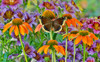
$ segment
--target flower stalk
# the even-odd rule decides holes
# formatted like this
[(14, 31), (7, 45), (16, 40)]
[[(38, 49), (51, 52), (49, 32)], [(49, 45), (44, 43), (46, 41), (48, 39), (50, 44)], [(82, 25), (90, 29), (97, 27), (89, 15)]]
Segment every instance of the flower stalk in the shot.
[(23, 51), (25, 59), (26, 62), (29, 62), (27, 60), (27, 56), (26, 56), (24, 48), (21, 37), (21, 34), (19, 32), (19, 37), (20, 41)]
[(86, 46), (83, 42), (83, 62), (85, 62), (85, 52)]
[(75, 40), (74, 41), (74, 55), (73, 62), (75, 62), (75, 57), (76, 51)]
[[(66, 39), (66, 44), (65, 51), (66, 53), (65, 58), (65, 62), (67, 62), (67, 37)], [(68, 26), (66, 24), (66, 35), (68, 32)]]

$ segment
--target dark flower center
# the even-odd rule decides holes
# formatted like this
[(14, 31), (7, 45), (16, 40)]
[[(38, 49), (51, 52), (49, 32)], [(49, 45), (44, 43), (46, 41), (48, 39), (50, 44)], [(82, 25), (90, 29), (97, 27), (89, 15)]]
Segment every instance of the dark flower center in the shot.
[(18, 18), (16, 18), (12, 20), (13, 25), (21, 25), (23, 23), (22, 19)]
[(71, 34), (77, 34), (79, 32), (77, 31), (71, 31)]
[(67, 19), (72, 19), (72, 15), (70, 14), (64, 14), (63, 17), (67, 17)]
[(49, 40), (47, 44), (48, 45), (58, 45), (58, 42), (55, 40)]
[(100, 30), (100, 24), (97, 22), (96, 22), (91, 26), (96, 30)]
[(89, 32), (87, 31), (80, 31), (80, 35), (85, 36), (89, 34)]
[(19, 0), (4, 0), (3, 3), (7, 5), (14, 5), (20, 2), (17, 1)]
[(100, 52), (100, 43), (96, 43), (96, 48), (94, 49), (98, 52)]
[(53, 5), (48, 2), (44, 2), (43, 5), (44, 6), (48, 9), (54, 9), (54, 7), (52, 6)]
[(14, 13), (12, 10), (7, 10), (4, 14), (4, 16), (3, 17), (7, 19), (11, 19), (13, 17)]

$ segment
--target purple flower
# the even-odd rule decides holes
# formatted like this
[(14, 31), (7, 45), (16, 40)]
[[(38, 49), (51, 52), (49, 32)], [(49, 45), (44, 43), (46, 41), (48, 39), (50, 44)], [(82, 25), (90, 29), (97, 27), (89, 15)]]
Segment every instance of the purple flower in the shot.
[(13, 59), (13, 58), (18, 56), (18, 54), (13, 54), (8, 56), (9, 59)]
[(15, 15), (14, 16), (15, 18), (19, 18), (23, 19), (24, 15), (24, 13), (19, 9), (15, 11)]
[(1, 7), (4, 8), (6, 6), (8, 6), (12, 8), (12, 9), (16, 9), (19, 4), (23, 4), (23, 0), (2, 0)]
[(32, 52), (35, 53), (35, 54), (37, 56), (33, 57), (37, 62), (44, 62), (43, 58), (41, 57), (43, 56), (38, 53), (37, 52), (37, 51)]
[(89, 24), (88, 27), (92, 29), (93, 29), (93, 30), (95, 34), (99, 34), (100, 32), (100, 22), (93, 22), (93, 24)]
[(9, 9), (5, 8), (4, 10), (3, 8), (4, 15), (3, 13), (3, 17), (5, 20), (10, 19), (11, 20), (14, 15), (14, 11), (11, 9)]
[[(21, 46), (19, 45), (21, 45), (19, 38), (19, 36), (16, 36), (14, 32), (12, 32), (11, 36), (13, 37), (11, 38), (17, 39), (17, 45)], [(21, 35), (21, 40), (22, 38), (23, 43), (25, 43), (24, 38), (25, 37)]]
[(4, 24), (2, 23), (0, 23), (0, 29), (3, 29)]
[(95, 59), (92, 57), (88, 57), (86, 61), (87, 62), (95, 62)]
[(73, 6), (72, 8), (68, 3), (64, 2), (63, 1), (64, 7), (64, 12), (67, 13), (75, 13), (74, 8), (73, 10)]
[[(65, 58), (63, 57), (59, 59), (58, 58), (58, 62), (65, 62)], [(67, 59), (67, 62), (71, 62), (71, 60), (69, 59)]]
[(26, 53), (28, 57), (32, 58), (36, 56), (35, 53), (32, 53), (36, 50), (31, 46), (29, 46), (28, 42), (25, 43), (25, 47), (24, 50), (25, 48), (25, 53)]
[(29, 23), (32, 28), (32, 25), (35, 25), (36, 27), (37, 23), (35, 21), (36, 18), (32, 16), (34, 15), (31, 15), (26, 12), (25, 15), (24, 20), (25, 18), (25, 22)]

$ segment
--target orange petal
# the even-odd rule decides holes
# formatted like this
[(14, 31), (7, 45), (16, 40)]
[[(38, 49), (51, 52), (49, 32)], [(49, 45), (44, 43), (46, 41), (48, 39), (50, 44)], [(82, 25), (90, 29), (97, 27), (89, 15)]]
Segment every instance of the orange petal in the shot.
[(9, 31), (10, 36), (13, 30), (14, 30), (15, 26), (12, 26)]
[(65, 35), (64, 34), (63, 39), (67, 37), (69, 34)]
[(98, 38), (92, 33), (90, 33), (90, 37), (96, 39), (94, 40), (98, 40)]
[(69, 28), (71, 24), (69, 21), (69, 19), (66, 21), (65, 22), (68, 26)]
[(91, 39), (88, 35), (87, 37), (87, 43), (90, 47), (93, 43), (92, 37)]
[(28, 23), (24, 22), (23, 24), (25, 24), (25, 25), (29, 30), (33, 32), (32, 28), (31, 27)]
[(25, 33), (25, 29), (21, 26), (23, 25), (19, 25), (19, 29), (21, 34), (24, 35)]
[(44, 49), (44, 53), (47, 54), (48, 50), (48, 49), (50, 46), (51, 45), (46, 45), (46, 47)]
[(59, 47), (59, 51), (64, 55), (65, 55), (65, 49), (61, 46), (57, 46)]
[(4, 26), (3, 33), (6, 31), (7, 31), (7, 30), (12, 24), (13, 23), (8, 23)]
[(37, 53), (41, 53), (44, 49), (46, 45), (43, 45), (45, 46), (40, 47), (37, 52)]
[(35, 33), (39, 31), (40, 31), (40, 30), (42, 27), (42, 25), (40, 24), (36, 27), (35, 32)]
[(87, 37), (86, 36), (82, 36), (82, 40), (85, 45), (87, 42)]
[(71, 24), (75, 27), (76, 27), (76, 24), (74, 19), (69, 19), (71, 20)]
[(59, 54), (59, 47), (57, 45), (53, 45), (53, 46), (56, 50)]
[(12, 25), (12, 23), (7, 23), (4, 27), (3, 25), (4, 28)]
[(75, 45), (79, 43), (82, 39), (82, 36), (80, 34), (75, 40)]
[(19, 33), (19, 31), (17, 25), (16, 25), (14, 29), (14, 32), (17, 37)]
[(25, 33), (28, 34), (28, 30), (26, 26), (24, 24), (21, 26), (25, 29)]
[(76, 21), (75, 22), (82, 26), (83, 24), (78, 20), (74, 18), (72, 18)]

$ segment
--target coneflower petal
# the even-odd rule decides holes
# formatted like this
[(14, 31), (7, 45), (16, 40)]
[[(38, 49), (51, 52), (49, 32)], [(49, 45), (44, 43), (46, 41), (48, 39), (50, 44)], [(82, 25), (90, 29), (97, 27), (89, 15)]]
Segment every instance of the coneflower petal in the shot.
[(59, 47), (59, 51), (64, 55), (65, 55), (65, 49), (61, 46), (57, 46)]
[(15, 26), (12, 26), (9, 31), (10, 36), (13, 30), (14, 30)]
[(80, 34), (75, 40), (75, 45), (79, 43), (82, 39), (82, 36)]
[(21, 26), (23, 25), (19, 25), (19, 29), (21, 34), (24, 35), (25, 33), (25, 29)]
[(22, 23), (22, 27), (25, 29), (25, 33), (28, 34), (28, 30), (26, 26), (23, 24)]
[(7, 32), (7, 30), (12, 24), (11, 22), (9, 25), (8, 23), (5, 27), (4, 25), (3, 34), (6, 30)]
[(17, 37), (19, 33), (19, 31), (17, 25), (16, 25), (14, 29), (14, 32)]
[(23, 24), (31, 31), (33, 32), (32, 28), (31, 27), (28, 23), (24, 22)]
[(7, 27), (12, 25), (12, 23), (7, 23), (3, 28)]
[(53, 46), (58, 53), (59, 53), (59, 47), (57, 45), (53, 45)]
[(82, 36), (82, 40), (85, 45), (87, 42), (87, 37), (86, 36)]
[(42, 52), (44, 49), (46, 45), (45, 45), (41, 47), (40, 47), (37, 52), (38, 53)]
[(50, 46), (51, 45), (46, 45), (46, 47), (44, 49), (44, 53), (47, 54), (48, 50), (48, 49)]

